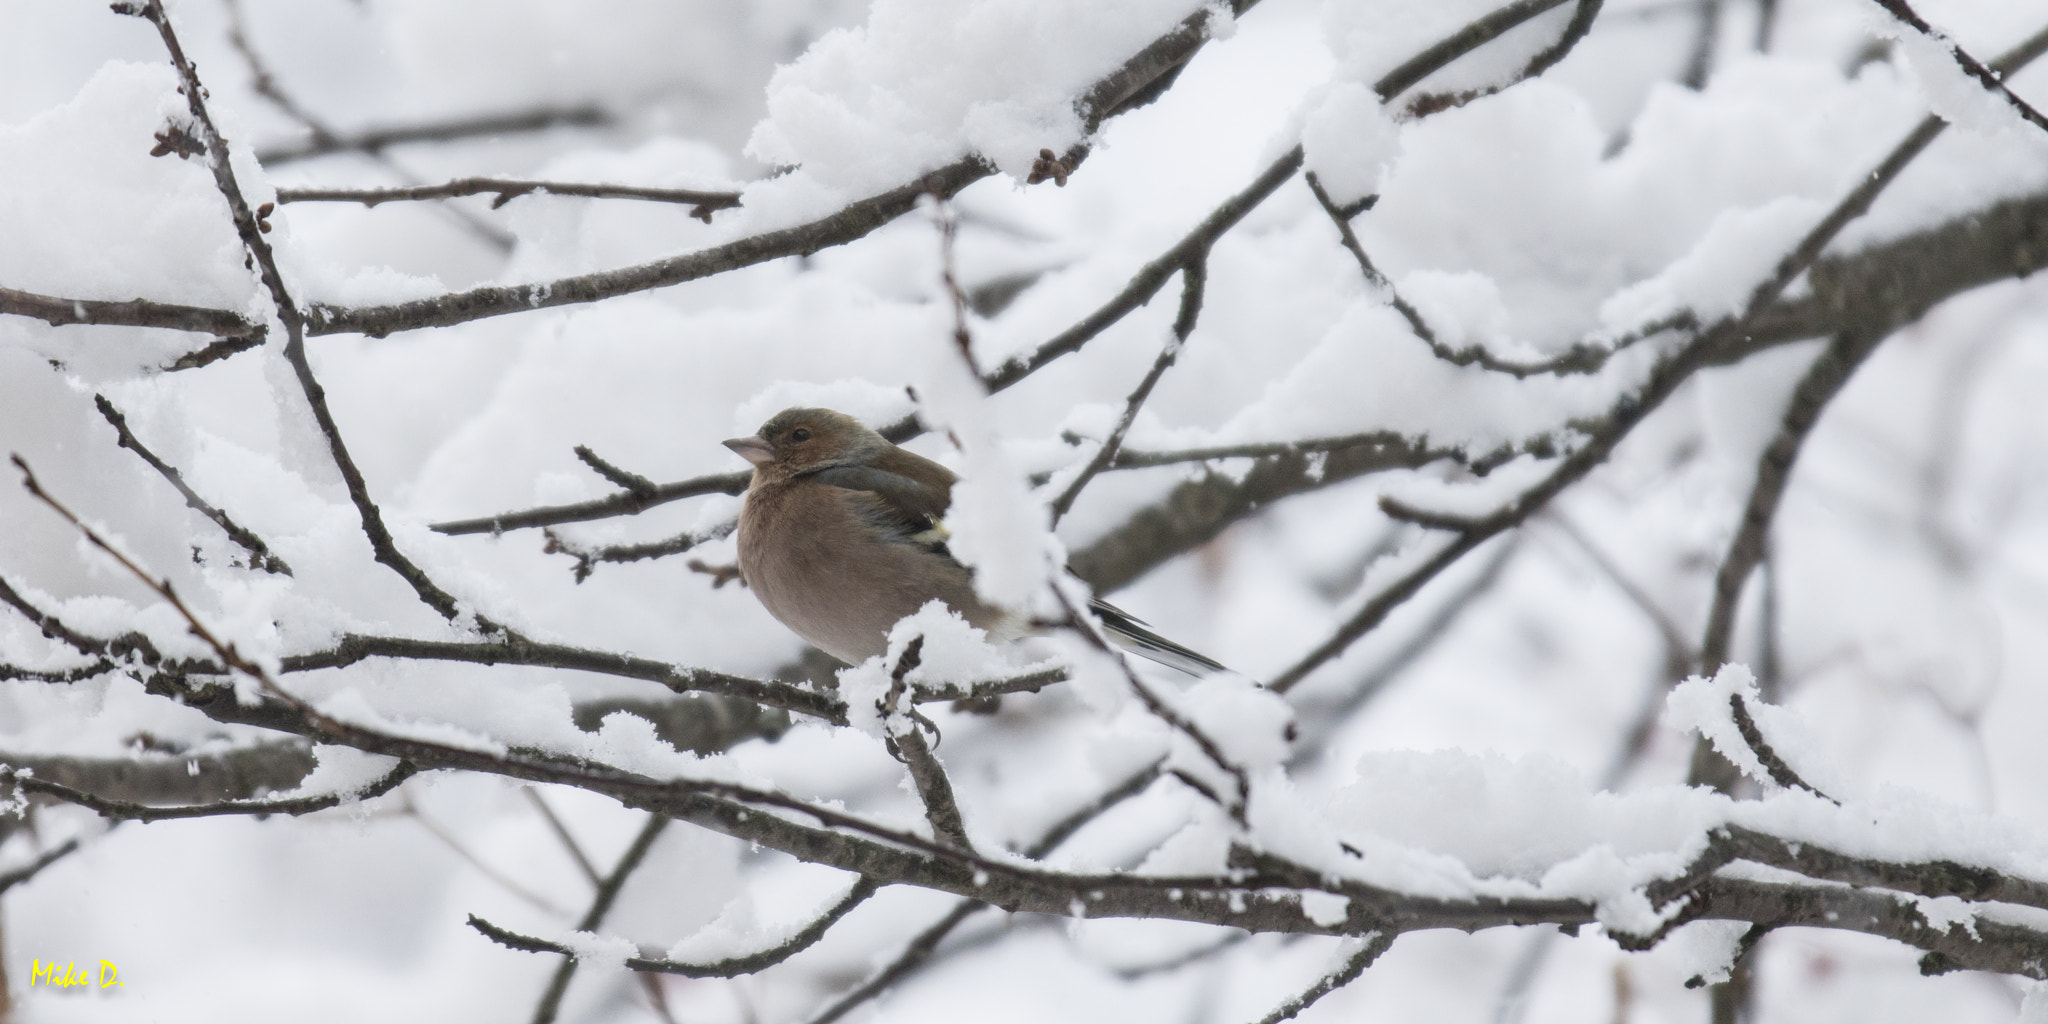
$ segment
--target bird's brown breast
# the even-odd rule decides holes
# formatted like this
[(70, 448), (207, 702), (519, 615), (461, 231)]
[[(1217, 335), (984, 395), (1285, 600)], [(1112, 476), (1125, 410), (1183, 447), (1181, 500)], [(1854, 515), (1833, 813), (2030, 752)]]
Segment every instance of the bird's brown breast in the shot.
[(805, 639), (839, 660), (854, 664), (886, 651), (888, 633), (895, 623), (935, 598), (964, 615), (971, 624), (999, 633), (1008, 615), (975, 599), (970, 573), (946, 554), (882, 533), (860, 512), (859, 501), (872, 499), (863, 493), (799, 478), (763, 483), (747, 492), (738, 530), (739, 563), (745, 579), (771, 614)]

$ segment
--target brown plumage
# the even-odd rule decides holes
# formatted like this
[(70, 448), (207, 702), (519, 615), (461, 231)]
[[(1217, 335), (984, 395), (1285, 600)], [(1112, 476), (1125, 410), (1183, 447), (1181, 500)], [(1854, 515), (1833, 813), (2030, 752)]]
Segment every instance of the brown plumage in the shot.
[[(737, 540), (740, 574), (773, 616), (821, 650), (852, 665), (884, 652), (893, 624), (937, 598), (997, 641), (1016, 639), (1027, 626), (1016, 613), (984, 603), (974, 593), (971, 571), (950, 556), (941, 523), (957, 476), (943, 466), (897, 446), (846, 415), (828, 409), (792, 407), (771, 418), (756, 435), (723, 442), (755, 466), (740, 519)], [(1101, 601), (1090, 604), (1115, 640), (1145, 657), (1197, 674), (1224, 670), (1221, 665), (1143, 628), (1139, 621)]]

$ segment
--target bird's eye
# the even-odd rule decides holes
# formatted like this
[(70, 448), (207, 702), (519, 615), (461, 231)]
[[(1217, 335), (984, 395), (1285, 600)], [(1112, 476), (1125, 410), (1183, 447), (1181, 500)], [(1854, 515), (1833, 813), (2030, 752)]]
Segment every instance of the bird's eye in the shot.
[(792, 441), (801, 442), (809, 440), (811, 436), (811, 432), (805, 428), (796, 428), (790, 435)]

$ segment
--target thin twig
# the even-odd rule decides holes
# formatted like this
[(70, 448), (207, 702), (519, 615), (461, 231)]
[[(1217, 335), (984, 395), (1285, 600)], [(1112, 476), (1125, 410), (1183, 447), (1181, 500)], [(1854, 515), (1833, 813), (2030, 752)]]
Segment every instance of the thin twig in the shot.
[[(636, 956), (627, 958), (623, 965), (632, 971), (697, 978), (727, 978), (756, 973), (778, 964), (813, 945), (836, 923), (877, 891), (877, 884), (863, 877), (854, 883), (840, 900), (787, 940), (756, 953), (704, 963), (694, 963)], [(469, 925), (499, 944), (518, 950), (574, 956), (574, 950), (565, 945), (515, 933), (472, 915), (468, 919)]]
[(142, 299), (116, 301), (63, 298), (0, 287), (0, 314), (13, 314), (42, 320), (54, 326), (75, 325), (101, 325), (146, 327), (212, 334), (226, 340), (260, 343), (267, 328), (233, 311), (190, 306)]
[[(232, 644), (225, 643), (201, 622), (166, 579), (155, 577), (106, 540), (68, 508), (42, 488), (27, 461), (17, 453), (10, 456), (10, 460), (23, 476), (23, 486), (33, 496), (55, 511), (85, 536), (89, 543), (107, 554), (171, 605), (187, 623), (192, 633), (218, 654), (229, 667), (262, 681), (268, 681), (268, 674), (238, 653)], [(94, 642), (68, 630), (63, 637), (85, 653), (104, 653), (110, 645), (104, 642)]]
[(1362, 945), (1337, 968), (1324, 976), (1313, 985), (1260, 1020), (1259, 1024), (1276, 1024), (1291, 1019), (1324, 997), (1354, 980), (1392, 945), (1398, 933), (1389, 930), (1373, 932), (1363, 937)]
[[(690, 281), (789, 256), (804, 255), (859, 239), (914, 209), (926, 194), (943, 201), (995, 171), (980, 155), (969, 155), (814, 221), (643, 264), (532, 284), (480, 287), (464, 292), (382, 306), (347, 308), (317, 305), (310, 310), (311, 334), (358, 333), (379, 337), (398, 331), (448, 325), (541, 308), (589, 302)], [(1208, 42), (1209, 11), (1204, 8), (1193, 13), (1084, 92), (1076, 104), (1085, 132), (1092, 134), (1105, 119), (1149, 98), (1146, 89), (1184, 65)], [(1087, 153), (1086, 145), (1078, 145), (1065, 157), (1071, 164)], [(1241, 14), (1258, 0), (1232, 0), (1233, 11)]]
[(245, 199), (228, 156), (226, 142), (214, 124), (205, 101), (206, 92), (193, 64), (188, 60), (160, 0), (120, 0), (112, 6), (118, 12), (144, 18), (156, 26), (182, 83), (188, 107), (219, 192), (226, 200), (235, 227), (273, 301), (277, 316), (286, 329), (287, 341), (283, 353), (294, 372), (345, 484), (376, 558), (406, 581), (424, 603), (452, 621), (461, 611), (459, 603), (398, 550), (361, 473), (350, 454), (304, 351), (305, 319), (290, 294), (256, 216)]
[(1769, 532), (1801, 449), (1828, 404), (1842, 391), (1856, 370), (1883, 339), (1844, 334), (1830, 343), (1813, 363), (1793, 391), (1775, 436), (1760, 456), (1753, 483), (1736, 532), (1717, 570), (1710, 609), (1700, 648), (1700, 667), (1703, 674), (1715, 674), (1728, 659), (1735, 616), (1743, 589), (1764, 554)]
[[(344, 147), (339, 131), (298, 102), (281, 87), (276, 76), (250, 40), (245, 15), (240, 0), (225, 0), (229, 43), (241, 56), (251, 75), (255, 91), (309, 131), (311, 141), (316, 145)], [(499, 227), (460, 209), (448, 209), (446, 213), (465, 228), (502, 253), (510, 253), (516, 239)], [(376, 148), (363, 151), (403, 180), (412, 180), (412, 176), (389, 154)]]
[(188, 806), (156, 806), (106, 798), (68, 786), (20, 773), (0, 763), (0, 779), (25, 791), (48, 796), (84, 807), (110, 819), (148, 822), (206, 817), (284, 814), (298, 816), (347, 804), (359, 803), (385, 795), (419, 772), (419, 767), (402, 761), (382, 777), (359, 789), (345, 790), (313, 796), (272, 800), (240, 800)]
[(1050, 505), (1052, 525), (1057, 525), (1086, 486), (1115, 460), (1140, 410), (1165, 372), (1172, 367), (1195, 327), (1203, 302), (1207, 269), (1207, 252), (1193, 254), (1181, 270), (1183, 284), (1181, 300), (1170, 337), (1146, 374), (1127, 398), (1124, 408), (1113, 428), (1081, 471)]
[(495, 195), (490, 208), (498, 209), (514, 198), (530, 194), (650, 201), (693, 206), (691, 215), (708, 223), (714, 211), (738, 207), (742, 201), (738, 192), (485, 177), (466, 177), (439, 184), (389, 188), (287, 188), (276, 190), (279, 204), (298, 202), (350, 202), (372, 207), (386, 202), (442, 199), (487, 194)]
[(1731, 717), (1745, 743), (1757, 757), (1773, 781), (1784, 788), (1801, 790), (1840, 806), (1840, 801), (1829, 796), (1802, 778), (1770, 745), (1752, 716), (1743, 695), (1739, 693), (1730, 695)]
[(1696, 91), (1704, 88), (1712, 70), (1714, 56), (1718, 47), (1722, 17), (1723, 0), (1694, 0), (1698, 21), (1689, 58), (1680, 79), (1682, 85)]
[(1918, 14), (1906, 0), (1873, 0), (1881, 7), (1920, 34), (1943, 46), (1959, 66), (1987, 90), (2003, 98), (2027, 122), (2048, 131), (2048, 118), (2005, 85), (2005, 70), (1995, 67), (1988, 67), (1967, 52), (1951, 38), (1935, 29)]
[(1102, 632), (1099, 624), (1074, 603), (1063, 587), (1055, 583), (1052, 590), (1067, 616), (1067, 624), (1100, 653), (1108, 656), (1120, 669), (1128, 686), (1148, 712), (1191, 741), (1208, 761), (1233, 779), (1236, 787), (1231, 798), (1216, 801), (1239, 826), (1245, 825), (1250, 795), (1249, 772), (1226, 755), (1219, 744), (1197, 725), (1166, 703), (1144, 683)]
[(751, 471), (708, 475), (658, 486), (651, 494), (628, 490), (595, 500), (556, 506), (547, 506), (484, 517), (431, 524), (434, 531), (448, 535), (495, 534), (513, 530), (592, 520), (639, 513), (662, 504), (691, 497), (713, 494), (739, 494), (745, 490), (751, 479)]
[(1403, 672), (1447, 637), (1458, 620), (1484, 595), (1495, 586), (1518, 549), (1517, 537), (1503, 542), (1498, 549), (1471, 580), (1436, 607), (1429, 620), (1421, 625), (1402, 645), (1345, 688), (1340, 698), (1331, 705), (1316, 704), (1313, 714), (1302, 716), (1309, 724), (1291, 759), (1298, 764), (1314, 756), (1341, 725), (1352, 720), (1359, 709), (1375, 698), (1401, 676)]
[(1414, 334), (1430, 345), (1441, 357), (1450, 359), (1435, 333), (1416, 309), (1402, 297), (1392, 283), (1372, 262), (1359, 241), (1344, 210), (1334, 202), (1322, 185), (1317, 175), (1311, 171), (1304, 175), (1305, 181), (1314, 197), (1338, 229), (1342, 245), (1353, 256), (1369, 286), (1387, 292), (1390, 305), (1408, 321)]
[(0, 874), (0, 894), (15, 886), (27, 882), (44, 870), (80, 849), (82, 845), (81, 837), (74, 836), (55, 846), (42, 852), (22, 866)]
[(305, 142), (275, 146), (257, 151), (257, 161), (267, 167), (337, 152), (358, 151), (375, 155), (393, 146), (424, 142), (446, 142), (549, 130), (558, 127), (604, 128), (616, 124), (616, 117), (599, 106), (587, 105), (473, 116), (442, 121), (348, 132), (315, 133)]
[[(1117, 295), (1073, 326), (1024, 355), (1010, 358), (983, 375), (983, 384), (991, 394), (1010, 388), (1060, 357), (1073, 352), (1144, 304), (1197, 253), (1204, 252), (1295, 174), (1302, 166), (1303, 152), (1298, 145), (1282, 155), (1243, 190), (1229, 198), (1172, 247), (1140, 269)], [(594, 501), (436, 524), (432, 528), (447, 534), (495, 532), (638, 513), (663, 502), (708, 493), (740, 493), (751, 474), (741, 473), (699, 478), (665, 486), (651, 499), (625, 493)], [(1374, 87), (1383, 98), (1390, 98), (1472, 50), (1566, 0), (1521, 0), (1458, 31), (1383, 76)], [(827, 220), (797, 229), (819, 239), (795, 250), (806, 254), (851, 239), (841, 237), (837, 218), (873, 220), (870, 230), (913, 206), (919, 195), (930, 194), (943, 201), (965, 184), (953, 185), (950, 175), (961, 173), (951, 166), (926, 179), (943, 182), (947, 188), (911, 186), (850, 206)], [(519, 295), (523, 303), (554, 304), (557, 289), (592, 289), (597, 282), (581, 278), (530, 287)], [(660, 279), (643, 287), (660, 287), (665, 269), (688, 280), (751, 263), (735, 262), (728, 266), (683, 269), (646, 265), (646, 270)], [(883, 436), (900, 443), (923, 429), (914, 415), (880, 429)], [(766, 246), (767, 258), (787, 254), (779, 247), (790, 243), (778, 234), (753, 238), (745, 254)], [(730, 253), (714, 250), (675, 259), (727, 260), (744, 254), (736, 248)], [(315, 323), (314, 334), (357, 329), (335, 321), (332, 330)], [(406, 327), (361, 328), (374, 335)], [(588, 297), (561, 301), (589, 301), (606, 296), (593, 290)], [(1238, 14), (1251, 5), (1240, 1), (1235, 6)], [(479, 302), (495, 300), (473, 291)]]
[(522, 885), (481, 858), (433, 819), (419, 809), (407, 793), (403, 801), (402, 815), (416, 823), (437, 841), (488, 880), (519, 899), (553, 917), (566, 918), (570, 912), (547, 897)]
[[(658, 683), (677, 693), (708, 693), (744, 699), (761, 705), (842, 723), (845, 710), (837, 698), (790, 683), (754, 679), (603, 650), (525, 640), (460, 642), (355, 634), (349, 634), (328, 648), (281, 657), (280, 671), (287, 673), (346, 667), (369, 658), (462, 662), (486, 665), (522, 665), (579, 671)], [(935, 693), (931, 699), (951, 699)]]
[[(1567, 56), (1590, 31), (1603, 6), (1603, 0), (1577, 0), (1574, 14), (1556, 41), (1529, 59), (1523, 67), (1505, 81), (1492, 83), (1484, 87), (1447, 94), (1418, 94), (1405, 105), (1410, 117), (1420, 117), (1465, 105), (1475, 100), (1496, 94), (1510, 86), (1543, 73)], [(1541, 8), (1546, 10), (1556, 5), (1544, 3)], [(1513, 10), (1520, 5), (1511, 5), (1502, 12)]]
[[(958, 354), (970, 371), (978, 378), (983, 376), (973, 352), (973, 342), (968, 319), (969, 302), (958, 280), (956, 261), (956, 247), (959, 219), (948, 202), (935, 196), (931, 202), (933, 218), (939, 234), (941, 284), (948, 298), (953, 318), (953, 338)], [(1059, 185), (1065, 185), (1063, 173)]]
[(588, 579), (598, 565), (608, 563), (625, 563), (671, 556), (687, 552), (702, 544), (724, 538), (737, 529), (737, 519), (732, 519), (703, 530), (693, 530), (658, 541), (628, 544), (607, 545), (591, 548), (582, 547), (568, 540), (552, 529), (544, 530), (543, 553), (567, 554), (576, 560), (571, 572), (576, 582), (580, 583)]
[[(805, 1024), (830, 1024), (854, 1009), (877, 996), (931, 959), (944, 938), (986, 904), (974, 899), (964, 899), (955, 905), (946, 915), (913, 938), (894, 960), (808, 1020)], [(1159, 777), (1162, 762), (1154, 762), (1057, 822), (1024, 850), (1025, 856), (1041, 860), (1086, 825), (1117, 805), (1141, 793)]]
[(178, 490), (188, 505), (219, 526), (228, 537), (250, 554), (253, 566), (274, 574), (292, 575), (290, 568), (283, 560), (271, 552), (261, 538), (233, 521), (226, 513), (206, 502), (186, 483), (178, 470), (166, 463), (140, 442), (128, 427), (125, 418), (105, 396), (95, 394), (95, 403), (102, 416), (117, 430), (119, 447), (130, 449)]
[[(638, 869), (655, 842), (671, 820), (664, 815), (650, 814), (640, 831), (608, 875), (600, 883), (589, 907), (578, 923), (576, 931), (593, 933), (602, 923), (628, 878)], [(558, 966), (534, 1011), (533, 1024), (551, 1024), (558, 1013), (560, 1002), (580, 962), (578, 957), (572, 955), (564, 958)]]
[(921, 729), (931, 723), (913, 709), (898, 710), (910, 690), (905, 676), (921, 664), (924, 636), (918, 635), (907, 644), (891, 673), (891, 685), (878, 708), (886, 725), (886, 744), (892, 756), (905, 765), (916, 789), (935, 839), (962, 850), (973, 850), (973, 844), (965, 829), (963, 816), (949, 779)]
[(1130, 982), (1160, 974), (1176, 972), (1192, 965), (1206, 961), (1240, 945), (1252, 936), (1249, 932), (1237, 931), (1211, 944), (1193, 949), (1174, 957), (1148, 964), (1113, 968), (1113, 972), (1121, 981)]
[[(1844, 334), (1831, 342), (1804, 374), (1789, 400), (1779, 430), (1759, 458), (1754, 481), (1737, 529), (1715, 575), (1711, 601), (1700, 647), (1699, 671), (1710, 676), (1719, 671), (1728, 659), (1736, 616), (1744, 589), (1766, 550), (1770, 530), (1798, 455), (1825, 407), (1839, 394), (1860, 364), (1874, 351), (1881, 338)], [(1728, 791), (1739, 777), (1734, 765), (1716, 754), (1703, 738), (1696, 743), (1688, 780)], [(1738, 723), (1748, 714), (1737, 704)]]
[[(1743, 338), (1751, 321), (1770, 308), (1798, 276), (1807, 270), (1845, 226), (1867, 211), (1873, 201), (1945, 128), (1944, 122), (1931, 116), (1914, 129), (1777, 263), (1770, 275), (1756, 285), (1742, 309), (1695, 333), (1689, 344), (1656, 363), (1642, 387), (1612, 408), (1592, 430), (1588, 441), (1566, 458), (1549, 476), (1492, 514), (1469, 522), (1443, 549), (1362, 606), (1327, 639), (1269, 682), (1270, 687), (1283, 693), (1375, 626), (1432, 578), (1491, 536), (1516, 526), (1601, 463), (1619, 441), (1677, 390), (1677, 386), (1706, 364), (1715, 349)], [(1998, 62), (2001, 73), (2010, 73), (2039, 54), (2048, 41), (2047, 29)]]
[(577, 445), (572, 449), (578, 458), (593, 470), (615, 485), (638, 496), (649, 496), (658, 490), (659, 485), (645, 476), (625, 470), (602, 458), (587, 446)]
[(1141, 268), (1116, 296), (1072, 326), (1024, 355), (1013, 357), (993, 368), (982, 380), (991, 394), (1007, 389), (1062, 356), (1070, 354), (1147, 302), (1176, 274), (1269, 197), (1301, 168), (1302, 150), (1297, 146), (1283, 154), (1247, 187), (1224, 202), (1178, 242)]
[(522, 791), (537, 811), (588, 882), (595, 886), (602, 885), (602, 880), (593, 862), (568, 830), (565, 824), (534, 786), (525, 786)]

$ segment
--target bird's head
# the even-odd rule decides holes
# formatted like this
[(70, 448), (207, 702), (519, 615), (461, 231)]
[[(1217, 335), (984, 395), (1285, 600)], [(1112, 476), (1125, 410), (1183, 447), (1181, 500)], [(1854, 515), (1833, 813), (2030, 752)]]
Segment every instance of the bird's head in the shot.
[(858, 463), (887, 447), (889, 443), (878, 434), (845, 414), (823, 408), (790, 408), (769, 419), (755, 435), (727, 440), (724, 445), (755, 465), (757, 475), (785, 478), (836, 465)]

